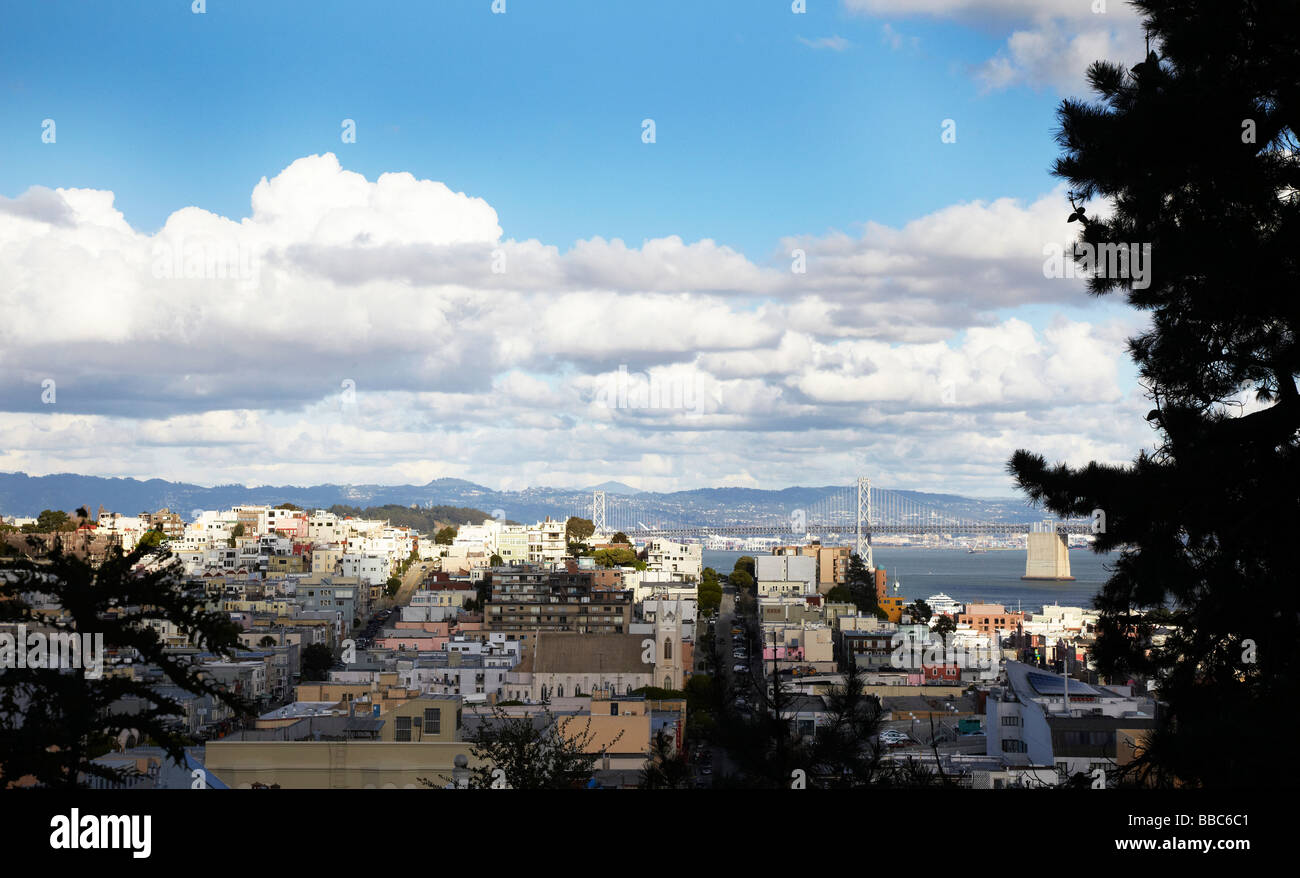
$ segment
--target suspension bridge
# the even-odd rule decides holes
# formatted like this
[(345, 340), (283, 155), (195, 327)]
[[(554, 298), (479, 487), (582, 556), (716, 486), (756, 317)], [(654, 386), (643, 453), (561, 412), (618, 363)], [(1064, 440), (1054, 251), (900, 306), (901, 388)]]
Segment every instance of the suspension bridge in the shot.
[(1048, 565), (1041, 577), (1033, 576), (1035, 549), (1054, 554), (1056, 542), (1064, 545), (1066, 535), (1096, 533), (1093, 519), (1001, 521), (955, 515), (895, 491), (871, 486), (868, 477), (859, 477), (855, 484), (825, 492), (814, 501), (798, 507), (774, 508), (771, 502), (746, 509), (744, 502), (733, 502), (711, 514), (697, 509), (677, 511), (659, 504), (652, 506), (635, 497), (594, 490), (589, 500), (575, 501), (566, 514), (592, 520), (598, 538), (620, 532), (639, 540), (662, 539), (689, 541), (714, 537), (782, 537), (805, 538), (811, 535), (851, 542), (868, 567), (873, 567), (871, 545), (872, 535), (924, 535), (985, 537), (1042, 534), (1048, 539), (1030, 537), (1027, 578), (1068, 579), (1068, 555), (1064, 567)]

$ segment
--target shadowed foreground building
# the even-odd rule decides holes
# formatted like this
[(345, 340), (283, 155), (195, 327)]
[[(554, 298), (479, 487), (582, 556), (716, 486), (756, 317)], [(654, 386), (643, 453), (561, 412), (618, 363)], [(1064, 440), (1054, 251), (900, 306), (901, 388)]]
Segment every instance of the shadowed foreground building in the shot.
[(1110, 769), (1132, 761), (1136, 744), (1155, 727), (1155, 703), (1151, 698), (1136, 697), (1124, 687), (1101, 687), (1070, 679), (1067, 690), (1065, 678), (1013, 660), (1006, 665), (1007, 687), (993, 689), (986, 703), (986, 743), (988, 756), (1000, 758), (1005, 766), (1038, 766), (1062, 770), (1071, 775), (1100, 768)]
[(466, 768), (479, 764), (461, 733), (462, 712), (459, 698), (414, 698), (375, 718), (353, 717), (318, 717), (289, 728), (241, 732), (206, 744), (205, 769), (230, 788), (248, 788), (257, 783), (303, 789), (419, 788), (419, 778), (452, 780), (459, 756)]

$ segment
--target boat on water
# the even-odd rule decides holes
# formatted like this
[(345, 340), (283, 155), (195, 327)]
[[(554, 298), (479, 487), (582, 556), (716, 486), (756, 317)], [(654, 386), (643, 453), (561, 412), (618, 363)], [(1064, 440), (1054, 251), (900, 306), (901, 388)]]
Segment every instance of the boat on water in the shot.
[(925, 599), (925, 603), (929, 606), (935, 615), (949, 614), (954, 615), (958, 614), (962, 609), (962, 605), (945, 593), (938, 593)]

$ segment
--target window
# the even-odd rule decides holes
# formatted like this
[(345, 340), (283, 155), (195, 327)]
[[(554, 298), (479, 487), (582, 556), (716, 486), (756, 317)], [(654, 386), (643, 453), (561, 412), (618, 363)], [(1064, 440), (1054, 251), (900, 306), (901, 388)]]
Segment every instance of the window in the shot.
[(1022, 753), (1027, 752), (1027, 746), (1025, 742), (1018, 740), (1004, 739), (1001, 743), (1003, 752), (1010, 753)]
[(400, 716), (396, 718), (395, 735), (395, 740), (399, 742), (409, 742), (412, 740), (411, 717), (404, 717)]
[(666, 638), (664, 642), (663, 657), (666, 661), (672, 659), (672, 643), (671, 638)]
[(1020, 717), (1016, 715), (1012, 715), (1010, 716), (1003, 716), (1001, 719), (1001, 726), (1020, 726), (1021, 722)]
[(440, 734), (441, 730), (441, 712), (439, 708), (428, 708), (424, 710), (424, 732), (430, 734)]

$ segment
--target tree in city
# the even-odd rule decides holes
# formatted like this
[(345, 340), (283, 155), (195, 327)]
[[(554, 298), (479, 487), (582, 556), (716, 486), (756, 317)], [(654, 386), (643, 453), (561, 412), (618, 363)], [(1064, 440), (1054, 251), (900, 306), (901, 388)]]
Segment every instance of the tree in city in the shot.
[(739, 557), (733, 566), (733, 571), (744, 571), (752, 580), (756, 575), (756, 565), (754, 557), (746, 555)]
[(817, 730), (813, 757), (817, 786), (829, 788), (862, 786), (874, 783), (880, 771), (882, 752), (877, 736), (881, 728), (882, 711), (879, 699), (865, 692), (866, 680), (855, 658), (850, 655), (842, 664), (841, 682), (830, 686), (824, 697), (827, 715), (824, 724)]
[(439, 545), (451, 545), (456, 537), (458, 529), (452, 526), (445, 526), (437, 531), (434, 538), (435, 543)]
[[(511, 716), (501, 705), (494, 705), (489, 715), (480, 717), (480, 721), (468, 738), (479, 764), (470, 770), (466, 785), (472, 789), (506, 788), (517, 789), (576, 789), (586, 787), (592, 780), (603, 749), (594, 747), (598, 735), (591, 729), (590, 717), (558, 716), (546, 708), (536, 716)], [(419, 779), (423, 786), (443, 788), (451, 778)], [(606, 751), (623, 737), (621, 731), (603, 746)]]
[(829, 603), (854, 603), (853, 596), (846, 585), (837, 585), (830, 590), (826, 595), (826, 601)]
[(400, 577), (396, 576), (390, 576), (386, 582), (385, 587), (385, 595), (390, 598), (395, 597), (400, 590), (402, 582)]
[[(1073, 220), (1082, 226), (1074, 255), (1080, 263), (1104, 245), (1150, 246), (1143, 273), (1134, 258), (1094, 273), (1087, 286), (1093, 296), (1119, 293), (1150, 319), (1128, 346), (1152, 408), (1146, 418), (1154, 431), (1154, 450), (1125, 465), (1050, 466), (1041, 455), (1020, 449), (1009, 460), (1008, 469), (1028, 498), (1060, 516), (1105, 516), (1094, 545), (1098, 551), (1123, 550), (1095, 603), (1102, 614), (1094, 657), (1102, 673), (1115, 680), (1156, 680), (1162, 703), (1157, 730), (1142, 743), (1127, 771), (1142, 783), (1219, 787), (1300, 786), (1300, 763), (1277, 755), (1292, 751), (1293, 728), (1281, 720), (1300, 699), (1300, 597), (1289, 535), (1300, 530), (1300, 299), (1300, 9), (1295, 2), (1224, 4), (1202, 0), (1135, 0), (1151, 45), (1147, 57), (1131, 68), (1100, 60), (1087, 70), (1096, 101), (1065, 100), (1058, 110), (1060, 155), (1053, 172), (1069, 184)], [(1162, 607), (1172, 611), (1172, 634), (1160, 643), (1151, 638)]]
[(495, 553), (490, 556), (489, 565), (493, 567), (499, 567), (504, 565), (504, 561), (501, 555)]
[(850, 597), (860, 613), (874, 615), (880, 618), (885, 618), (885, 614), (879, 605), (874, 576), (861, 557), (856, 552), (851, 554), (846, 575), (846, 587)]
[[(110, 781), (125, 781), (130, 773), (92, 761), (108, 749), (108, 741), (124, 729), (135, 729), (162, 748), (175, 763), (184, 765), (186, 738), (170, 720), (186, 711), (178, 700), (160, 693), (152, 682), (125, 675), (109, 675), (102, 664), (109, 652), (133, 655), (138, 661), (160, 669), (164, 678), (184, 691), (209, 696), (242, 716), (252, 707), (215, 681), (201, 666), (173, 653), (158, 632), (169, 624), (192, 645), (221, 657), (233, 657), (239, 645), (239, 628), (224, 612), (209, 610), (204, 591), (185, 587), (180, 564), (165, 552), (139, 545), (128, 554), (113, 546), (97, 567), (55, 547), (43, 556), (0, 561), (0, 625), (26, 625), (29, 643), (0, 643), (0, 787), (26, 778), (45, 787), (79, 787), (98, 777)], [(14, 650), (31, 648), (32, 632), (40, 631), (50, 651), (44, 664), (77, 665), (71, 672), (49, 667), (17, 667)], [(84, 636), (102, 637), (102, 652), (93, 639), (87, 644)], [(62, 610), (57, 617), (47, 612), (50, 604)]]
[(26, 534), (70, 532), (76, 529), (77, 523), (64, 511), (46, 509), (39, 513), (36, 522), (23, 525), (21, 531)]
[(676, 749), (672, 737), (661, 727), (655, 734), (651, 742), (651, 750), (646, 764), (642, 769), (638, 787), (642, 789), (685, 789), (690, 787), (690, 770), (685, 753)]
[(909, 615), (914, 623), (927, 624), (934, 614), (931, 608), (924, 600), (918, 599), (906, 606), (903, 612)]
[(618, 548), (614, 549), (601, 549), (594, 552), (592, 556), (598, 566), (605, 568), (628, 566), (645, 569), (645, 563), (640, 560), (635, 551), (630, 548)]
[(631, 541), (625, 533), (619, 531), (614, 534), (611, 539), (611, 543), (631, 545)]
[(717, 613), (720, 607), (722, 598), (722, 589), (720, 581), (715, 570), (707, 566), (702, 572), (701, 580), (697, 588), (697, 593), (700, 612), (706, 615), (712, 615)]
[(273, 647), (277, 645), (276, 639), (269, 635), (267, 635), (262, 637), (258, 644), (263, 648)]
[(572, 515), (566, 522), (566, 543), (585, 543), (595, 532), (594, 523), (589, 519), (585, 519)]
[(957, 626), (956, 622), (951, 615), (945, 614), (941, 614), (937, 619), (932, 627), (932, 632), (944, 638), (950, 635), (956, 631)]
[(165, 536), (162, 527), (159, 525), (145, 532), (140, 538), (137, 546), (147, 549), (154, 549), (160, 546), (165, 540)]
[(323, 681), (327, 678), (329, 670), (334, 666), (335, 658), (329, 647), (321, 643), (313, 643), (302, 649), (300, 662), (301, 668), (301, 679), (305, 682)]

